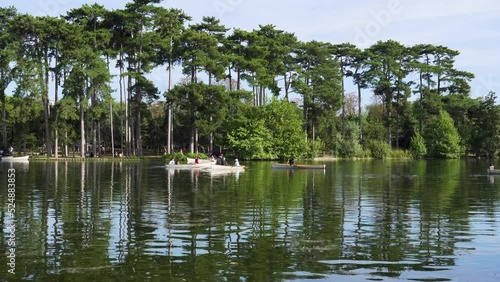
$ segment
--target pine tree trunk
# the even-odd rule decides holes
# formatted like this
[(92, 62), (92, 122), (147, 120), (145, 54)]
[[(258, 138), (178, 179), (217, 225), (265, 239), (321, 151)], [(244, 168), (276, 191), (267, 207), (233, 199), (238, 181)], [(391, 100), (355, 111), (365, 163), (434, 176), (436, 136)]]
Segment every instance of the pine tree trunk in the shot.
[(80, 145), (81, 157), (84, 158), (85, 156), (86, 151), (85, 136), (85, 119), (84, 121), (85, 115), (84, 117), (83, 92), (82, 95), (80, 97), (80, 128), (81, 136)]
[(6, 114), (6, 107), (5, 102), (6, 104), (5, 97), (5, 93), (3, 93), (2, 98), (2, 144), (4, 149), (6, 149), (8, 145), (7, 142), (7, 131)]
[(357, 83), (358, 97), (358, 120), (360, 133), (359, 138), (359, 139), (361, 143), (363, 138), (362, 123), (362, 116), (361, 99), (361, 88), (359, 83)]

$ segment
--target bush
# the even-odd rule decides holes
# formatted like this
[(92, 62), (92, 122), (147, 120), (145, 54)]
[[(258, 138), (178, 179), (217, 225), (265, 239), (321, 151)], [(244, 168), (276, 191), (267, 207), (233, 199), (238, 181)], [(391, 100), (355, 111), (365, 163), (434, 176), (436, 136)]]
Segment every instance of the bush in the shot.
[(449, 114), (445, 111), (441, 109), (439, 116), (435, 117), (432, 123), (427, 128), (425, 133), (428, 138), (426, 138), (428, 151), (430, 156), (440, 158), (459, 158), (463, 154), (464, 150), (461, 145), (461, 140), (453, 121)]
[(318, 137), (314, 142), (310, 141), (307, 142), (308, 151), (307, 152), (306, 156), (310, 158), (312, 158), (320, 155), (322, 151), (323, 151), (325, 147), (325, 143)]
[(399, 149), (393, 149), (392, 151), (391, 149), (390, 156), (392, 158), (396, 158), (401, 159), (408, 158), (412, 158), (412, 154), (411, 152)]
[(165, 161), (165, 163), (168, 163), (173, 159), (177, 161), (181, 164), (186, 164), (187, 162), (187, 156), (180, 152), (176, 152), (176, 153), (164, 155), (163, 157)]
[(411, 138), (410, 143), (410, 151), (411, 153), (414, 158), (420, 158), (426, 155), (427, 154), (427, 150), (424, 139), (421, 135), (417, 133), (416, 135)]
[(363, 154), (363, 150), (359, 142), (350, 140), (341, 140), (340, 145), (340, 154), (342, 157), (351, 158), (359, 157)]
[(368, 148), (371, 152), (372, 157), (378, 159), (383, 159), (389, 157), (391, 153), (391, 146), (385, 142), (376, 140), (369, 141)]

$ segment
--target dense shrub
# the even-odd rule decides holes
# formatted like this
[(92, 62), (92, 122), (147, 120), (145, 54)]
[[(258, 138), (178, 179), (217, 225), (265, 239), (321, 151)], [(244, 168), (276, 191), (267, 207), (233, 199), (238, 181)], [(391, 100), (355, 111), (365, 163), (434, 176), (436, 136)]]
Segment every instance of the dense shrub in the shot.
[(426, 155), (427, 154), (427, 150), (424, 139), (421, 135), (417, 133), (416, 135), (411, 138), (410, 143), (410, 150), (414, 158), (420, 158)]
[(383, 159), (389, 157), (391, 153), (391, 146), (385, 142), (376, 140), (369, 141), (368, 148), (371, 152), (371, 156), (374, 158), (379, 159)]
[(412, 153), (409, 151), (398, 149), (393, 149), (392, 151), (391, 149), (390, 156), (392, 158), (396, 158), (401, 159), (408, 158), (412, 158)]

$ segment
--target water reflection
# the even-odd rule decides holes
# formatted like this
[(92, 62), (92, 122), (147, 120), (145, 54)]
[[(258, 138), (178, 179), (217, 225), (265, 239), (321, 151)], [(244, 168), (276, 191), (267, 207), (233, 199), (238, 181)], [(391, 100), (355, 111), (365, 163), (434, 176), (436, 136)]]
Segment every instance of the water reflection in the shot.
[[(247, 171), (222, 174), (204, 171), (169, 170), (155, 164), (46, 162), (31, 164), (18, 172), (17, 219), (19, 226), (19, 267), (26, 270), (17, 277), (40, 281), (83, 279), (100, 280), (154, 280), (160, 277), (191, 281), (210, 280), (240, 280), (273, 281), (309, 279), (338, 279), (346, 281), (374, 280), (451, 280), (457, 277), (468, 279), (477, 276), (475, 260), (480, 261), (483, 281), (493, 281), (500, 248), (498, 241), (499, 197), (497, 189), (492, 189), (484, 175), (471, 176), (482, 165), (460, 161), (442, 162), (409, 161), (405, 162), (351, 161), (330, 162), (325, 171), (289, 170), (271, 170), (268, 163), (254, 163)], [(0, 222), (5, 225), (8, 221), (4, 209), (0, 215)], [(6, 194), (3, 188), (0, 201), (6, 204)], [(7, 165), (0, 167), (4, 174)]]

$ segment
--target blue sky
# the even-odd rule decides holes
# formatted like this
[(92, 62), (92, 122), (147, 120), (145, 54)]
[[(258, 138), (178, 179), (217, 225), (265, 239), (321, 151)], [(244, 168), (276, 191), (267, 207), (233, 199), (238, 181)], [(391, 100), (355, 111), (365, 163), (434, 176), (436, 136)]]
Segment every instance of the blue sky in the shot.
[[(276, 0), (164, 0), (162, 6), (182, 9), (187, 14), (193, 17), (193, 22), (199, 22), (203, 16), (216, 16), (227, 28), (239, 28), (247, 30), (257, 29), (260, 24), (273, 24), (279, 29), (294, 33), (301, 41), (315, 40), (335, 43), (350, 42), (363, 49), (380, 40), (392, 39), (409, 46), (422, 43), (444, 45), (461, 53), (456, 59), (456, 68), (474, 73), (476, 77), (471, 83), (473, 97), (485, 96), (491, 90), (500, 95), (500, 1), (492, 0), (379, 0), (362, 0), (352, 1), (326, 0), (292, 1)], [(91, 4), (96, 1), (74, 0), (8, 0), (0, 2), (2, 6), (14, 6), (22, 13), (57, 16), (86, 3)], [(167, 88), (165, 72), (158, 70), (150, 76), (163, 93)], [(99, 3), (109, 9), (122, 9), (128, 1), (109, 0)], [(173, 79), (180, 80), (180, 74)]]

